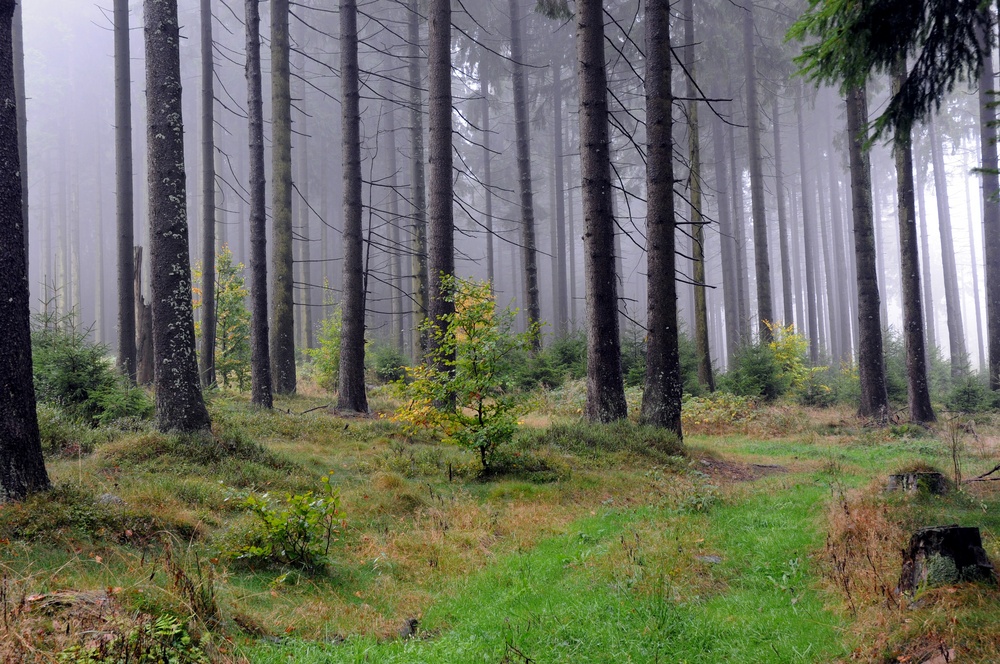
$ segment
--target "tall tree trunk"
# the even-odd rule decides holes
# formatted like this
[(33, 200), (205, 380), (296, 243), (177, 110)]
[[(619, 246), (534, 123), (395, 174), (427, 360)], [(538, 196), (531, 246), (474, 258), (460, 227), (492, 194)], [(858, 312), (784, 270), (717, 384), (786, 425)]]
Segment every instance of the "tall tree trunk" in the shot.
[(781, 266), (783, 317), (783, 325), (794, 325), (792, 286), (791, 261), (789, 256), (788, 227), (786, 215), (784, 181), (782, 165), (779, 97), (775, 95), (772, 108), (774, 139), (774, 162), (779, 240), (779, 250)]
[[(710, 391), (714, 391), (715, 387), (708, 332), (707, 308), (705, 282), (704, 235), (702, 204), (701, 162), (697, 96), (698, 92), (695, 82), (694, 0), (685, 0), (684, 5), (685, 42), (684, 53), (685, 67), (687, 76), (689, 157), (690, 161), (689, 184), (691, 208), (694, 297), (694, 324), (699, 383)], [(670, 101), (672, 96), (668, 86), (664, 95), (662, 87), (652, 92)], [(669, 33), (666, 38), (669, 44)]]
[(749, 164), (751, 187), (751, 200), (753, 224), (758, 315), (758, 330), (761, 341), (768, 342), (773, 338), (768, 323), (773, 322), (773, 315), (770, 276), (770, 264), (765, 209), (759, 117), (754, 46), (753, 40), (755, 32), (752, 1), (746, 0), (744, 4), (743, 32), (744, 40), (746, 83), (746, 112), (748, 128)]
[[(982, 328), (982, 317), (979, 280), (979, 266), (975, 243), (975, 229), (970, 187), (970, 178), (965, 178), (966, 211), (970, 252), (970, 264), (973, 283), (973, 296), (976, 326), (976, 337), (978, 344), (978, 371), (985, 374), (987, 365)], [(968, 162), (968, 154), (966, 154), (963, 163), (963, 172), (967, 173), (971, 172)]]
[(292, 222), (291, 119), (289, 21), (289, 0), (272, 0), (271, 27), (272, 113), (272, 152), (273, 284), (273, 333), (270, 338), (271, 370), (275, 393), (290, 394), (296, 391), (294, 304), (293, 237)]
[[(901, 132), (897, 131), (894, 143), (894, 153), (897, 178), (901, 287), (903, 311), (903, 328), (906, 357), (909, 417), (912, 422), (930, 422), (936, 419), (931, 405), (926, 368), (926, 350), (924, 346), (924, 329), (920, 286), (921, 276), (913, 183), (912, 143), (909, 131)], [(893, 95), (901, 88), (907, 76), (905, 58), (900, 58), (893, 67)]]
[(946, 175), (941, 146), (933, 118), (929, 123), (929, 137), (938, 214), (938, 222), (941, 241), (942, 263), (944, 278), (947, 324), (949, 335), (949, 348), (952, 379), (965, 374), (968, 363), (956, 264)]
[(116, 214), (117, 236), (118, 319), (117, 365), (119, 371), (134, 382), (136, 378), (136, 322), (134, 316), (135, 306), (133, 286), (134, 277), (133, 248), (134, 243), (133, 222), (133, 178), (129, 28), (129, 13), (128, 0), (114, 0), (115, 134), (116, 160)]
[[(300, 245), (300, 262), (299, 277), (301, 297), (301, 327), (300, 344), (303, 349), (313, 348), (315, 325), (313, 319), (313, 300), (312, 259), (311, 255), (312, 241), (310, 227), (311, 218), (309, 176), (310, 172), (309, 153), (310, 139), (302, 138), (298, 163), (299, 175), (299, 187), (301, 202), (298, 206)], [(302, 135), (309, 137), (308, 116), (306, 109), (306, 88), (303, 84), (299, 101), (299, 107), (303, 114), (302, 125)], [(306, 76), (304, 60), (302, 74)]]
[(740, 345), (750, 343), (752, 336), (750, 329), (751, 311), (749, 292), (749, 273), (746, 262), (746, 253), (747, 249), (744, 216), (745, 212), (744, 205), (742, 181), (742, 169), (738, 167), (735, 145), (735, 131), (731, 125), (727, 125), (726, 129), (729, 143), (731, 190), (733, 205), (733, 235), (736, 248), (736, 272), (738, 279), (738, 305), (740, 337)]
[[(567, 246), (569, 257), (569, 270), (568, 291), (570, 324), (571, 331), (576, 331), (578, 323), (577, 314), (576, 282), (577, 278), (576, 258), (575, 247), (576, 249), (574, 198), (572, 191), (567, 191), (567, 235), (568, 239)], [(569, 156), (569, 173), (567, 179), (573, 182), (572, 156)]]
[[(609, 422), (627, 417), (627, 407), (624, 395), (617, 305), (618, 301), (614, 246), (615, 224), (613, 212), (609, 143), (607, 88), (604, 46), (604, 16), (602, 3), (597, 0), (580, 0), (577, 5), (577, 42), (579, 87), (580, 155), (584, 220), (585, 268), (587, 312), (587, 388), (586, 415), (590, 421)], [(674, 401), (670, 395), (649, 385), (644, 394), (650, 405), (643, 408), (647, 420), (668, 426), (676, 419), (668, 412)], [(670, 282), (664, 286), (662, 301), (666, 309), (665, 316), (676, 306), (672, 271), (655, 265), (660, 277)], [(666, 390), (670, 379), (662, 370), (658, 378)], [(676, 323), (671, 331), (661, 326), (666, 335), (676, 335)], [(664, 243), (672, 249), (673, 239), (663, 239)], [(660, 0), (656, 0), (656, 13), (662, 11)], [(672, 236), (674, 230), (671, 226), (662, 230)], [(647, 362), (647, 376), (651, 373)], [(650, 254), (654, 251), (650, 241)]]
[(136, 334), (134, 343), (136, 350), (137, 359), (136, 382), (140, 385), (152, 385), (154, 381), (155, 366), (152, 334), (152, 307), (145, 299), (143, 295), (143, 246), (135, 246), (133, 250), (134, 280), (133, 289), (135, 309), (133, 318), (135, 322)]
[(835, 359), (841, 364), (853, 363), (850, 298), (847, 292), (852, 279), (849, 262), (846, 255), (844, 223), (841, 205), (840, 183), (836, 173), (836, 168), (831, 160), (828, 164), (830, 212), (831, 222), (830, 230), (831, 236), (832, 270), (829, 274), (835, 285), (835, 317), (831, 319), (831, 326), (837, 326)]
[(920, 250), (922, 269), (923, 308), (928, 357), (931, 350), (937, 348), (936, 330), (929, 246), (929, 237), (926, 200), (925, 195), (926, 187), (922, 169), (918, 167), (915, 171), (915, 182), (916, 190), (915, 199), (919, 204), (918, 213), (921, 245)]
[(106, 339), (105, 316), (104, 308), (105, 304), (104, 251), (104, 199), (103, 176), (103, 157), (104, 151), (98, 146), (96, 157), (96, 166), (95, 170), (96, 182), (96, 198), (95, 241), (96, 257), (95, 282), (95, 331), (96, 335), (95, 340), (98, 344), (104, 344)]
[(871, 170), (869, 154), (865, 146), (868, 120), (866, 90), (862, 87), (854, 87), (847, 92), (847, 120), (849, 139), (848, 148), (849, 154), (854, 225), (855, 252), (857, 269), (859, 338), (858, 363), (861, 392), (859, 415), (883, 423), (889, 421), (889, 408), (884, 364), (883, 343), (875, 251), (871, 189)]
[(29, 199), (28, 176), (27, 125), (24, 49), (23, 36), (22, 3), (18, 3), (15, 8), (12, 23), (12, 39), (15, 101), (17, 113), (18, 151), (21, 171), (20, 175), (24, 242), (25, 251), (27, 256), (29, 245)]
[(360, 118), (360, 84), (358, 68), (357, 0), (340, 0), (340, 30), (344, 183), (344, 227), (343, 232), (344, 262), (342, 304), (342, 324), (340, 351), (338, 409), (359, 412), (368, 412), (364, 376), (365, 290), (362, 226), (362, 186)]
[(641, 417), (642, 421), (665, 428), (681, 436), (681, 406), (682, 382), (680, 372), (676, 285), (674, 260), (676, 222), (673, 187), (673, 163), (671, 67), (669, 20), (669, 3), (665, 0), (652, 0), (646, 4), (646, 63), (645, 82), (647, 129), (647, 287), (648, 294), (647, 317), (647, 360)]
[(806, 296), (808, 315), (808, 328), (810, 362), (814, 367), (819, 365), (820, 332), (819, 303), (820, 297), (816, 283), (817, 269), (817, 251), (815, 245), (815, 234), (813, 212), (814, 193), (810, 190), (809, 161), (806, 156), (807, 150), (802, 109), (802, 87), (800, 84), (795, 100), (795, 108), (797, 119), (798, 143), (802, 206), (801, 207), (805, 260), (806, 286)]
[[(405, 352), (403, 285), (400, 237), (400, 204), (397, 156), (396, 125), (396, 103), (389, 102), (386, 125), (388, 161), (389, 207), (389, 251), (391, 316), (391, 344), (401, 353)], [(394, 99), (394, 84), (389, 82), (387, 93), (387, 99)]]
[(422, 355), (427, 349), (426, 336), (420, 332), (421, 326), (428, 313), (428, 286), (427, 207), (424, 163), (422, 82), (420, 68), (421, 57), (419, 19), (421, 15), (418, 0), (409, 0), (408, 30), (409, 60), (408, 70), (410, 93), (410, 149), (411, 153), (410, 192), (412, 223), (413, 286), (414, 328), (413, 346), (415, 355)]
[(24, 217), (22, 207), (22, 188), (19, 149), (18, 112), (16, 100), (12, 36), (12, 24), (15, 8), (14, 0), (3, 0), (0, 4), (0, 96), (9, 101), (0, 108), (0, 238), (0, 300), (0, 335), (4, 341), (0, 346), (0, 391), (4, 396), (0, 401), (0, 502), (18, 501), (35, 492), (49, 488), (49, 481), (44, 463), (38, 424), (32, 374), (32, 354), (30, 334), (29, 286)]
[[(522, 12), (519, 0), (509, 0), (510, 26), (511, 67), (515, 123), (515, 137), (517, 157), (518, 187), (520, 202), (522, 259), (525, 275), (525, 303), (529, 329), (540, 322), (540, 305), (538, 284), (535, 227), (530, 154), (530, 129), (528, 115), (528, 105), (524, 69), (524, 54), (522, 46)], [(535, 351), (540, 350), (540, 335), (532, 332), (532, 346)]]
[(732, 217), (730, 211), (729, 198), (725, 152), (723, 120), (716, 114), (712, 114), (713, 152), (715, 172), (715, 186), (718, 193), (717, 197), (721, 251), (727, 357), (731, 367), (740, 344), (739, 281), (737, 274), (736, 255), (738, 248), (735, 242)]
[(211, 387), (215, 382), (215, 347), (216, 325), (215, 277), (216, 237), (215, 173), (214, 116), (214, 61), (212, 27), (212, 11), (211, 0), (200, 0), (201, 40), (201, 72), (202, 76), (201, 103), (202, 221), (202, 256), (203, 278), (202, 309), (202, 333), (199, 366), (202, 387)]
[(563, 146), (563, 124), (562, 66), (557, 60), (552, 63), (553, 87), (553, 157), (555, 185), (554, 189), (555, 201), (555, 217), (556, 237), (554, 257), (554, 304), (556, 336), (561, 339), (567, 335), (569, 314), (567, 299), (567, 250), (565, 204), (565, 184)]
[[(873, 220), (876, 256), (876, 266), (879, 283), (879, 291), (882, 296), (880, 300), (880, 319), (884, 329), (888, 328), (888, 278), (885, 262), (885, 255), (887, 249), (882, 221), (881, 196), (877, 177), (872, 177)], [(877, 167), (873, 167), (873, 172), (880, 172)]]
[(249, 175), (250, 277), (251, 335), (251, 403), (259, 407), (270, 409), (273, 404), (271, 370), (269, 359), (269, 337), (267, 283), (265, 184), (262, 78), (260, 56), (260, 27), (259, 0), (245, 0), (246, 52), (245, 72), (248, 91)]
[(826, 302), (826, 346), (832, 362), (838, 363), (841, 354), (840, 335), (838, 324), (838, 307), (837, 286), (839, 282), (836, 274), (831, 243), (832, 236), (827, 212), (828, 206), (824, 199), (826, 192), (823, 188), (821, 173), (817, 172), (817, 181), (818, 208), (820, 212), (818, 232), (821, 240), (821, 248), (823, 264), (823, 277), (825, 286)]
[(497, 291), (494, 250), (494, 224), (493, 211), (492, 172), (491, 165), (492, 157), (491, 140), (490, 101), (487, 81), (481, 81), (483, 137), (483, 179), (485, 203), (486, 246), (487, 278), (494, 293)]
[[(998, 169), (996, 110), (993, 105), (996, 87), (992, 59), (988, 55), (984, 60), (979, 80), (980, 145), (982, 164), (983, 227), (986, 305), (987, 319), (987, 337), (989, 361), (989, 382), (991, 390), (1000, 390), (1000, 199), (1000, 177), (997, 173)], [(984, 51), (989, 51), (989, 41), (983, 35), (981, 41)]]
[[(454, 228), (452, 167), (453, 163), (451, 69), (451, 0), (430, 0), (428, 11), (429, 34), (428, 43), (428, 123), (429, 127), (428, 146), (430, 169), (429, 177), (428, 236), (429, 243), (428, 264), (428, 315), (436, 327), (443, 332), (447, 326), (446, 317), (455, 312), (455, 304), (444, 289), (443, 277), (455, 275), (454, 254)], [(439, 368), (450, 370), (449, 361), (455, 358), (450, 357), (441, 362)], [(432, 346), (436, 344), (436, 334), (427, 340)]]
[(156, 396), (157, 426), (160, 430), (189, 432), (209, 429), (210, 421), (201, 392), (196, 358), (187, 223), (179, 50), (180, 38), (176, 0), (144, 0), (147, 108), (147, 127), (151, 274), (155, 392)]

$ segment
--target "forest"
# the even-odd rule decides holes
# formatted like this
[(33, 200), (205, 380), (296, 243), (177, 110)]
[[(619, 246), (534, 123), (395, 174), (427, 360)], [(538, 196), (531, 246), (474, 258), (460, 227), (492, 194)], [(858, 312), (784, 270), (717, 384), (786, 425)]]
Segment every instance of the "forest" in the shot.
[(550, 662), (997, 662), (1000, 655), (1000, 363), (1000, 162), (997, 150), (998, 0), (340, 0), (109, 0), (0, 3), (0, 387), (0, 661), (5, 663)]

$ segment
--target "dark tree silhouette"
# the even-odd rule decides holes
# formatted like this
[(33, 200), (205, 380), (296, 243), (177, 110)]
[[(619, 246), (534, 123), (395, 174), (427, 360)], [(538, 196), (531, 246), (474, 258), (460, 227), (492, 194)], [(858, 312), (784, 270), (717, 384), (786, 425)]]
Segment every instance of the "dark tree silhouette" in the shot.
[(118, 325), (117, 364), (119, 371), (134, 381), (137, 376), (137, 363), (135, 301), (133, 286), (135, 273), (134, 254), (132, 121), (131, 116), (131, 86), (129, 34), (129, 11), (128, 0), (114, 0), (115, 127), (116, 173), (117, 272), (118, 280)]

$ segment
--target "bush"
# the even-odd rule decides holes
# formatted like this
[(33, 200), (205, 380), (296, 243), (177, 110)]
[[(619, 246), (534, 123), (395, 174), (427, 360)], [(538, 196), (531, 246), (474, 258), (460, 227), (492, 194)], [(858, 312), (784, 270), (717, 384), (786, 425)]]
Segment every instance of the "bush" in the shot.
[(999, 404), (997, 398), (982, 378), (977, 375), (969, 375), (962, 378), (956, 379), (952, 388), (945, 399), (945, 405), (950, 410), (969, 414), (978, 413), (997, 408)]
[(342, 323), (342, 313), (339, 304), (326, 319), (321, 322), (318, 338), (318, 348), (305, 349), (306, 355), (313, 360), (317, 383), (324, 389), (331, 392), (338, 390), (339, 378), (340, 350)]
[(383, 384), (398, 381), (404, 378), (406, 373), (406, 368), (409, 364), (408, 359), (396, 348), (387, 344), (376, 342), (369, 347), (365, 355), (365, 361), (369, 370), (376, 381)]
[(308, 491), (300, 494), (286, 494), (283, 506), (275, 505), (266, 493), (259, 497), (251, 494), (243, 498), (240, 505), (256, 516), (259, 526), (235, 552), (237, 558), (251, 564), (258, 563), (289, 565), (312, 571), (320, 570), (329, 563), (329, 552), (343, 526), (339, 490), (333, 487), (328, 476), (322, 478), (322, 487), (319, 492)]
[(32, 334), (33, 379), (38, 401), (59, 407), (69, 415), (90, 425), (107, 424), (114, 420), (129, 417), (149, 418), (154, 409), (152, 401), (143, 389), (131, 386), (127, 380), (116, 372), (109, 359), (109, 351), (106, 346), (89, 342), (87, 331), (79, 329), (70, 318), (58, 319), (44, 312), (34, 320)]
[(737, 353), (729, 370), (720, 381), (720, 388), (739, 396), (759, 397), (769, 400), (773, 400), (787, 392), (792, 384), (789, 378), (783, 375), (775, 353), (768, 344), (755, 343), (741, 348)]

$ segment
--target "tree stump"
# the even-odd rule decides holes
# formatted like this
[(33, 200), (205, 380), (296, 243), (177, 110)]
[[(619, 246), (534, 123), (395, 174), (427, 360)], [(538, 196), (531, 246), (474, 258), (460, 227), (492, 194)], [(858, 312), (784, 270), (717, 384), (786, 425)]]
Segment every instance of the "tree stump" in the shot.
[(904, 551), (902, 569), (899, 585), (900, 592), (911, 594), (920, 586), (935, 586), (970, 581), (980, 581), (995, 585), (997, 581), (994, 572), (994, 567), (984, 551), (979, 528), (951, 525), (920, 529), (912, 535), (908, 550)]
[(902, 491), (908, 493), (927, 493), (940, 496), (948, 491), (949, 485), (947, 478), (939, 472), (909, 472), (890, 475), (886, 487), (886, 491)]

